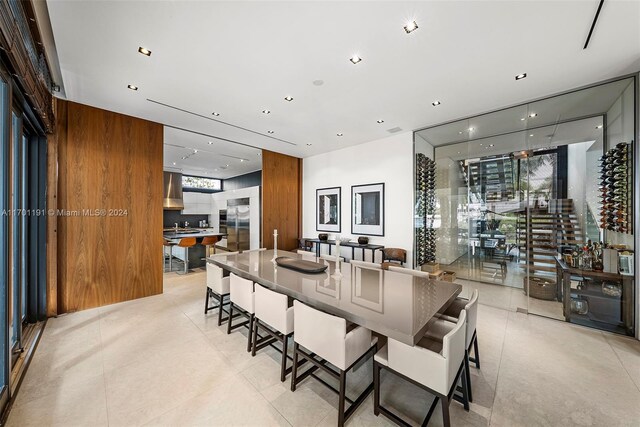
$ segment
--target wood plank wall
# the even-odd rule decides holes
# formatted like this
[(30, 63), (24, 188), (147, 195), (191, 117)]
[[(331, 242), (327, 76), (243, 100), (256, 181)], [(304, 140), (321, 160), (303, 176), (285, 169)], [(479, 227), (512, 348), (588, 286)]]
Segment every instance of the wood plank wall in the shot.
[(49, 310), (62, 313), (85, 309), (162, 293), (163, 285), (162, 235), (163, 139), (163, 127), (159, 124), (75, 103), (58, 100), (56, 138), (58, 157), (57, 210), (74, 211), (105, 209), (108, 216), (57, 216), (57, 308), (48, 303)]
[(302, 224), (302, 159), (264, 150), (262, 154), (262, 246), (273, 250), (273, 230), (278, 229), (278, 249), (291, 250), (298, 248), (298, 240), (301, 236)]

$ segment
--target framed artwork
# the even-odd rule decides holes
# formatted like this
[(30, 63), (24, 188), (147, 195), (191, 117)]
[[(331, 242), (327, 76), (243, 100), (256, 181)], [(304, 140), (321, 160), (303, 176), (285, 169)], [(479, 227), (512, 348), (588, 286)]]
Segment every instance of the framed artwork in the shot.
[(330, 188), (316, 189), (316, 230), (318, 231), (333, 232), (340, 233), (341, 229), (341, 187), (334, 187)]
[(352, 211), (351, 209), (352, 216), (351, 233), (358, 235), (365, 235), (384, 236), (384, 183), (376, 183), (378, 184), (359, 185), (351, 187)]

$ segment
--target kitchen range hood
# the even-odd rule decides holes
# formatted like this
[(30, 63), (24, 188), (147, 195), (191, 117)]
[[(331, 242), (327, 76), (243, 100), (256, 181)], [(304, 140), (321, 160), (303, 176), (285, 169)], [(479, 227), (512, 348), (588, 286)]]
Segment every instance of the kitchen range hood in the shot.
[(164, 171), (163, 203), (163, 210), (183, 210), (184, 208), (182, 182), (182, 174), (178, 173), (168, 172)]

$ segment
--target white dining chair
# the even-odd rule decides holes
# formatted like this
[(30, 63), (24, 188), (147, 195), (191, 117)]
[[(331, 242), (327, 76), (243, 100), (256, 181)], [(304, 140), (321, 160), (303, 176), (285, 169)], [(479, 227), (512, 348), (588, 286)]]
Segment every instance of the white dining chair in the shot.
[[(334, 261), (336, 260), (336, 256), (334, 255), (325, 254), (321, 254), (320, 257), (322, 259), (330, 261)], [(341, 262), (345, 262), (345, 258), (341, 256), (339, 257)]]
[[(361, 326), (357, 326), (348, 332), (346, 319), (325, 313), (310, 307), (298, 301), (294, 301), (294, 323), (295, 327), (293, 365), (291, 381), (291, 390), (295, 391), (298, 384), (315, 372), (319, 367), (340, 382), (338, 391), (323, 380), (321, 382), (339, 395), (338, 426), (342, 426), (373, 389), (373, 383), (369, 384), (363, 392), (354, 400), (349, 399), (346, 395), (347, 372), (355, 365), (377, 351), (377, 338), (373, 337), (370, 330)], [(300, 364), (307, 361), (314, 365), (299, 375), (298, 368)], [(349, 401), (350, 405), (345, 412), (345, 401)]]
[[(206, 285), (207, 283), (204, 315), (206, 315), (209, 311), (218, 308), (218, 326), (228, 319), (223, 317), (224, 306), (229, 304), (229, 277), (224, 277), (224, 270), (211, 262), (206, 262)], [(229, 252), (222, 254), (213, 254), (210, 258), (214, 259), (218, 257), (220, 258), (238, 254), (238, 252)], [(210, 303), (212, 298), (218, 302), (218, 304), (211, 306)]]
[[(294, 308), (289, 305), (289, 299), (286, 295), (275, 292), (257, 284), (255, 286), (255, 313), (252, 334), (252, 356), (255, 356), (257, 351), (278, 341), (282, 343), (281, 360), (281, 375), (280, 380), (284, 382), (287, 374), (291, 371), (291, 368), (287, 368), (288, 348), (288, 340), (293, 335), (294, 329)], [(259, 329), (268, 335), (264, 337), (259, 337)]]
[(316, 252), (307, 251), (303, 250), (297, 250), (296, 253), (303, 256), (303, 258), (312, 258), (313, 256), (314, 260), (317, 256)]
[(350, 263), (353, 266), (372, 269), (381, 270), (382, 268), (381, 264), (379, 263), (374, 263), (363, 261), (355, 260), (351, 260)]
[[(252, 334), (254, 318), (254, 299), (255, 295), (254, 290), (254, 283), (250, 280), (244, 279), (232, 273), (230, 275), (230, 292), (229, 315), (227, 326), (227, 334), (230, 334), (232, 330), (245, 326), (249, 329), (247, 344), (247, 351), (251, 351), (252, 341)], [(241, 323), (233, 324), (233, 319), (241, 315), (247, 319)], [(234, 309), (238, 312), (234, 317)]]
[(243, 250), (242, 253), (252, 253), (264, 251), (267, 249), (265, 248), (260, 248), (256, 249), (253, 249)]
[(388, 269), (390, 271), (402, 273), (412, 275), (418, 277), (423, 277), (429, 279), (430, 277), (429, 273), (427, 272), (415, 270), (409, 268), (405, 268), (400, 266), (389, 266)]
[[(470, 299), (456, 298), (453, 302), (444, 312), (439, 318), (455, 323), (457, 322), (462, 312), (466, 312), (465, 339), (466, 343), (465, 350), (465, 361), (467, 380), (469, 401), (472, 401), (470, 366), (470, 362), (474, 362), (477, 369), (480, 369), (480, 361), (476, 329), (477, 323), (478, 302), (479, 292), (475, 288)], [(469, 357), (473, 346), (474, 357)]]
[[(380, 371), (384, 369), (417, 386), (436, 396), (422, 424), (426, 426), (439, 400), (441, 401), (443, 420), (443, 425), (447, 427), (451, 426), (449, 408), (450, 402), (454, 398), (458, 380), (462, 379), (462, 403), (467, 411), (469, 407), (467, 393), (464, 358), (465, 350), (465, 312), (462, 311), (459, 319), (443, 338), (442, 342), (432, 340), (426, 337), (422, 338), (416, 346), (410, 346), (389, 337), (387, 345), (377, 352), (374, 358), (374, 412), (377, 417), (381, 413), (400, 425), (409, 425), (402, 418), (380, 404), (381, 386)], [(440, 320), (441, 324), (450, 323)]]

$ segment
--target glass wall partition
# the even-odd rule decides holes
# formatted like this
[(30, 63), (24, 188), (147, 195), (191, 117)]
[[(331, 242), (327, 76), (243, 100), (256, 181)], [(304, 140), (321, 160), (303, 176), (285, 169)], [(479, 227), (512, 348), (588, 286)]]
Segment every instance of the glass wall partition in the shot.
[[(635, 77), (629, 77), (510, 108), (417, 131), (415, 135), (416, 153), (424, 152), (426, 147), (433, 147), (432, 158), (435, 162), (434, 262), (416, 264), (442, 278), (454, 279), (469, 289), (478, 288), (483, 303), (631, 335), (635, 333), (634, 307), (637, 290), (630, 261), (634, 250), (633, 200), (635, 113)], [(416, 253), (420, 252), (420, 240), (416, 239)]]

